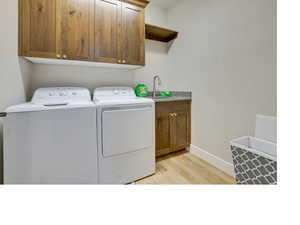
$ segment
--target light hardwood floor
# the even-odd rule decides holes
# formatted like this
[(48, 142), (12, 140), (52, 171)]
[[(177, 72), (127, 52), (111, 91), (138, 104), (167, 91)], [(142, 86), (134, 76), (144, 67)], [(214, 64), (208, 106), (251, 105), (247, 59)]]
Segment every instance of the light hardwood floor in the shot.
[(136, 182), (136, 184), (234, 184), (234, 178), (228, 175), (220, 170), (197, 157), (188, 152), (184, 151), (163, 157), (158, 159), (156, 166), (156, 174), (143, 179)]

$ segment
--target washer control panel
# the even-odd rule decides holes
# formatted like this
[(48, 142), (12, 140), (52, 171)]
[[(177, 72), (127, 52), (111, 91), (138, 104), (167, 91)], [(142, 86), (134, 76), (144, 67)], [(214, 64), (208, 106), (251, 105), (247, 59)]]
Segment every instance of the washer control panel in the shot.
[(36, 90), (32, 99), (33, 104), (34, 103), (45, 102), (67, 102), (65, 103), (74, 102), (91, 101), (91, 96), (89, 90), (85, 88), (67, 87), (60, 87), (58, 88), (40, 88)]

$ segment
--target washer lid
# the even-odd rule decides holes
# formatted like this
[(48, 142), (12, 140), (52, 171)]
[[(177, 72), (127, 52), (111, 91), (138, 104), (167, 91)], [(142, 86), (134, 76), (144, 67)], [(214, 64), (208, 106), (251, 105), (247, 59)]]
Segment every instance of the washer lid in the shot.
[(44, 111), (58, 109), (69, 109), (80, 108), (95, 107), (94, 103), (92, 102), (79, 102), (75, 103), (63, 103), (57, 104), (59, 103), (51, 104), (43, 104), (27, 103), (16, 105), (10, 107), (6, 109), (6, 113), (16, 113), (29, 112)]
[(90, 93), (88, 89), (84, 88), (70, 87), (64, 87), (60, 88), (40, 88), (36, 90), (33, 97), (31, 102), (17, 105), (7, 108), (6, 112), (11, 113), (37, 111), (42, 111), (55, 109), (70, 108), (94, 107), (94, 105), (91, 99)]

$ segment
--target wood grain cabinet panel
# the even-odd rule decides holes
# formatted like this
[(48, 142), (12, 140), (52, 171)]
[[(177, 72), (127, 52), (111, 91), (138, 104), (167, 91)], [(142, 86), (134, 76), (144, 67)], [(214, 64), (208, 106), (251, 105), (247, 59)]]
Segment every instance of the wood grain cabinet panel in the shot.
[(159, 156), (165, 155), (171, 152), (171, 122), (169, 114), (164, 114), (166, 115), (157, 115), (156, 120), (156, 154), (157, 158)]
[(95, 0), (95, 6), (94, 29), (95, 33), (94, 38), (94, 61), (113, 63), (118, 63), (118, 60), (121, 60), (122, 55), (121, 54), (121, 39), (119, 38), (121, 30), (121, 13), (122, 11), (121, 2), (116, 0)]
[(160, 102), (156, 103), (156, 157), (164, 155), (184, 149), (190, 146), (191, 142), (191, 101), (179, 101), (177, 102)]
[(93, 28), (91, 25), (91, 21), (93, 20), (93, 12), (94, 0), (58, 0), (59, 2), (58, 13), (59, 17), (59, 21), (58, 21), (61, 25), (61, 36), (60, 34), (61, 42), (61, 48), (62, 58), (64, 59), (83, 60), (87, 60), (91, 59), (93, 47), (94, 47), (91, 42), (92, 38), (90, 38), (94, 35)]
[(181, 150), (187, 147), (188, 143), (188, 112), (186, 111), (184, 112), (177, 112), (174, 114), (172, 126), (173, 127), (172, 131), (173, 131), (172, 135), (173, 139), (172, 141), (173, 145), (172, 147), (173, 151), (176, 151)]
[(24, 56), (36, 57), (51, 58), (56, 58), (58, 50), (58, 45), (56, 37), (57, 33), (57, 19), (56, 12), (57, 0), (19, 0), (19, 12), (20, 16), (19, 21), (19, 32), (20, 38), (19, 55)]
[(126, 64), (137, 65), (145, 65), (145, 33), (144, 12), (144, 8), (123, 2), (122, 5), (122, 51), (123, 53), (122, 62)]
[(19, 46), (19, 55), (22, 56), (76, 60), (90, 61), (136, 65), (145, 65), (145, 40), (144, 7), (150, 2), (146, 0), (123, 1), (125, 0), (19, 0)]

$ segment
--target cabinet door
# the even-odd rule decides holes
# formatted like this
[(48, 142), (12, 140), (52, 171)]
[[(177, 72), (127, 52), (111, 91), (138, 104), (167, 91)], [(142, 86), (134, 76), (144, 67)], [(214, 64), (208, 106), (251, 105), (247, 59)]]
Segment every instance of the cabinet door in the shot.
[(24, 56), (37, 57), (52, 58), (56, 58), (58, 51), (58, 44), (57, 35), (58, 33), (56, 9), (57, 5), (57, 0), (19, 0), (19, 32), (20, 38), (19, 55)]
[(121, 2), (117, 0), (95, 0), (95, 7), (94, 28), (95, 32), (94, 39), (94, 61), (106, 62), (111, 63), (117, 63), (119, 59), (120, 61), (122, 56), (120, 50), (121, 39), (119, 38), (121, 34)]
[(172, 136), (171, 134), (172, 140), (171, 139), (172, 145), (172, 152), (173, 152), (184, 149), (188, 146), (189, 138), (189, 133), (188, 131), (189, 127), (188, 123), (189, 121), (188, 116), (188, 112), (186, 111), (183, 111), (174, 113), (176, 115), (173, 117), (172, 124)]
[(171, 121), (172, 121), (169, 114), (163, 114), (159, 115), (156, 115), (156, 157), (158, 157), (164, 155), (165, 155), (171, 152)]
[(60, 4), (58, 8), (59, 22), (61, 25), (61, 37), (60, 35), (62, 55), (64, 59), (85, 60), (91, 59), (92, 52), (93, 48), (92, 37), (94, 34), (92, 23), (93, 15), (94, 0), (58, 0)]
[(123, 53), (122, 56), (122, 63), (134, 65), (145, 65), (145, 32), (144, 13), (144, 9), (141, 7), (126, 3), (122, 2), (122, 46), (121, 48)]

